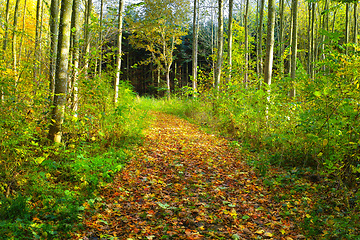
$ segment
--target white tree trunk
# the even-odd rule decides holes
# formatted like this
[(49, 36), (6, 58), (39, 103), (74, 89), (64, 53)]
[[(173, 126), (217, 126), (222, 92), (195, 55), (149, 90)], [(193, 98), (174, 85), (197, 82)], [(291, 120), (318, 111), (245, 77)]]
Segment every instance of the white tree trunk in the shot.
[(121, 64), (122, 46), (122, 28), (123, 18), (122, 14), (124, 5), (124, 0), (120, 0), (119, 3), (119, 7), (118, 12), (119, 10), (118, 16), (119, 14), (118, 23), (118, 49), (116, 65), (116, 70), (115, 89), (115, 98), (114, 100), (115, 104), (117, 103), (119, 90), (119, 86), (121, 70)]

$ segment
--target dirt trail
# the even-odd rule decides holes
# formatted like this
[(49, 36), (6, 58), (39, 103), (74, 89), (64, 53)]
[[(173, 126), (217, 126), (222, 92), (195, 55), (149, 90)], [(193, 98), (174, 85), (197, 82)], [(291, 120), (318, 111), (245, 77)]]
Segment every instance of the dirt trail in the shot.
[(202, 132), (196, 126), (174, 116), (158, 113), (156, 120), (148, 132), (144, 144), (140, 147), (137, 155), (124, 169), (118, 176), (111, 189), (102, 193), (107, 202), (96, 215), (86, 217), (88, 239), (98, 239), (102, 237), (109, 240), (112, 235), (116, 239), (248, 239), (296, 239), (294, 224), (280, 216), (277, 206), (270, 201), (267, 193), (255, 175), (243, 161), (241, 153), (231, 148), (228, 141), (222, 138)]

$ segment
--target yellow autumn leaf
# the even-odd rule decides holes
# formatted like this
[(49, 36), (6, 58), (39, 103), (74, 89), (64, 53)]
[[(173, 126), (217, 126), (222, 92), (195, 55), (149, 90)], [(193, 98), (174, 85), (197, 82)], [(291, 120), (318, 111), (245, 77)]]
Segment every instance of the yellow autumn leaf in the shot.
[(273, 234), (269, 232), (265, 232), (263, 235), (267, 237), (273, 237)]
[(280, 231), (283, 235), (284, 234), (287, 232), (283, 229), (280, 229)]
[(255, 233), (260, 235), (264, 235), (263, 234), (265, 231), (261, 229), (261, 230), (256, 231)]

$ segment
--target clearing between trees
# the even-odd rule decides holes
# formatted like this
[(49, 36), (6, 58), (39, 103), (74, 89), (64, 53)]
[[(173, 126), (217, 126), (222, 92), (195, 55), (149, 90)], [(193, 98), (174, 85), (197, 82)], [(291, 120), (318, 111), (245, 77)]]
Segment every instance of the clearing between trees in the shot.
[(294, 217), (282, 215), (282, 203), (272, 202), (272, 196), (278, 192), (269, 192), (254, 172), (244, 161), (245, 153), (238, 151), (228, 140), (204, 132), (197, 126), (177, 117), (163, 113), (156, 113), (156, 119), (146, 135), (144, 143), (138, 150), (136, 155), (116, 178), (114, 182), (103, 189), (102, 198), (107, 200), (98, 205), (95, 212), (88, 210), (85, 219), (87, 228), (84, 239), (115, 239), (162, 239), (299, 239), (306, 238), (300, 233), (299, 222), (294, 222)]

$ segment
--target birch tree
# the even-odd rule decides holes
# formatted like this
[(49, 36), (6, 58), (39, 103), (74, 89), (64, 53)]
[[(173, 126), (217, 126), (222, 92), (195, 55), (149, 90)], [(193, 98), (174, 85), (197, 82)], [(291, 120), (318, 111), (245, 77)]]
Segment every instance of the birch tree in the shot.
[(193, 43), (192, 52), (192, 86), (195, 93), (197, 89), (197, 68), (198, 48), (198, 18), (197, 14), (198, 10), (198, 5), (197, 7), (198, 0), (194, 0), (193, 17), (193, 40), (192, 45)]
[(62, 126), (64, 118), (65, 110), (68, 76), (68, 63), (70, 43), (71, 28), (71, 24), (72, 8), (73, 0), (62, 0), (61, 7), (60, 21), (59, 34), (58, 49), (56, 66), (55, 83), (55, 94), (52, 109), (50, 126), (48, 138), (52, 141), (57, 143), (61, 143), (62, 133)]
[(77, 117), (78, 105), (78, 83), (79, 67), (80, 43), (79, 45), (80, 37), (80, 0), (73, 0), (71, 25), (72, 32), (71, 30), (72, 40), (72, 64), (73, 68), (71, 82), (71, 100), (72, 100), (71, 104), (71, 108), (73, 112), (75, 117)]
[(270, 87), (271, 83), (273, 63), (274, 42), (274, 38), (275, 20), (275, 0), (269, 0), (268, 3), (268, 16), (267, 31), (266, 48), (265, 65), (264, 78), (264, 82)]
[(217, 56), (215, 70), (215, 88), (219, 93), (220, 87), (221, 75), (223, 56), (223, 24), (224, 20), (223, 15), (223, 8), (224, 10), (223, 4), (223, 0), (218, 0), (218, 37)]
[(249, 33), (248, 26), (248, 20), (249, 4), (249, 0), (246, 0), (245, 10), (244, 19), (245, 40), (245, 45), (245, 64), (244, 79), (245, 87), (247, 87), (248, 83), (248, 71), (249, 53), (249, 40), (248, 31)]
[(229, 83), (231, 81), (232, 73), (232, 51), (233, 33), (233, 0), (229, 0), (229, 16), (228, 33), (228, 56), (229, 72), (228, 79)]
[(118, 50), (116, 58), (116, 69), (115, 88), (115, 93), (114, 100), (115, 104), (117, 103), (119, 88), (120, 79), (121, 71), (121, 65), (122, 45), (122, 27), (123, 19), (122, 15), (124, 3), (124, 0), (120, 0), (119, 2), (118, 13), (118, 33), (117, 44)]
[(297, 48), (297, 18), (298, 4), (298, 0), (292, 0), (292, 30), (293, 28), (291, 51), (291, 70), (290, 68), (291, 74), (292, 84), (292, 88), (290, 92), (290, 97), (294, 98), (296, 94), (295, 84), (296, 72), (296, 68)]
[(258, 29), (258, 33), (257, 50), (257, 63), (258, 68), (257, 70), (258, 76), (261, 76), (263, 73), (263, 55), (262, 51), (263, 33), (263, 20), (264, 10), (265, 0), (260, 0), (260, 12)]

